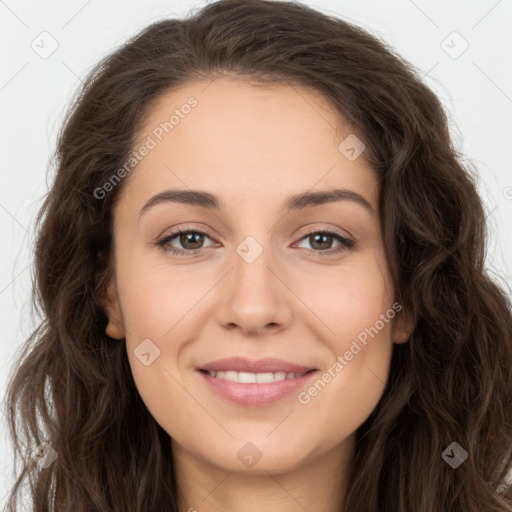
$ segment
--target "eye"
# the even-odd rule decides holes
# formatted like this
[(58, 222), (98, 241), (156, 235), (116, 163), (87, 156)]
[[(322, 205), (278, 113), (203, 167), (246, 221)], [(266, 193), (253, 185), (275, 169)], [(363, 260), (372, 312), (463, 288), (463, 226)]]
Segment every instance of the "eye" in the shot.
[[(212, 239), (206, 232), (199, 230), (185, 227), (178, 229), (156, 243), (163, 251), (178, 255), (195, 255), (203, 253), (205, 250), (204, 244), (205, 238)], [(332, 230), (327, 229), (325, 230), (311, 230), (299, 240), (305, 240), (310, 242), (313, 249), (306, 249), (308, 253), (317, 256), (328, 256), (345, 250), (352, 249), (355, 245), (354, 241)], [(170, 243), (176, 239), (182, 248), (176, 248)], [(332, 240), (338, 241), (339, 246), (333, 249), (332, 246)]]
[[(327, 256), (335, 254), (345, 250), (351, 249), (355, 246), (355, 242), (351, 239), (331, 230), (328, 229), (324, 230), (311, 230), (300, 240), (308, 241), (314, 249), (307, 249), (308, 254), (320, 256)], [(332, 244), (333, 239), (338, 242), (339, 246), (333, 249)]]
[[(205, 237), (210, 238), (208, 234), (200, 230), (184, 228), (180, 228), (164, 238), (158, 241), (157, 244), (163, 251), (178, 255), (186, 255), (193, 252), (197, 254), (203, 251), (204, 248), (200, 246), (204, 243)], [(183, 248), (184, 249), (176, 249), (169, 243), (176, 238)]]

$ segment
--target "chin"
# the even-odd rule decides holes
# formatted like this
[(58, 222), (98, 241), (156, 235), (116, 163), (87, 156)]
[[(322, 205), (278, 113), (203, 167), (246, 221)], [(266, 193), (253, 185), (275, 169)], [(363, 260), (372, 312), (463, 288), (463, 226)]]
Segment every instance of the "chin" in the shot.
[(221, 443), (217, 446), (209, 445), (203, 447), (202, 457), (207, 459), (209, 464), (227, 471), (257, 475), (270, 473), (275, 474), (284, 473), (294, 470), (307, 462), (315, 447), (311, 446), (311, 450), (307, 450), (305, 443), (301, 443), (297, 446), (292, 443), (287, 443), (277, 437), (273, 440), (269, 438), (265, 439), (266, 433), (256, 437), (236, 437), (228, 442)]

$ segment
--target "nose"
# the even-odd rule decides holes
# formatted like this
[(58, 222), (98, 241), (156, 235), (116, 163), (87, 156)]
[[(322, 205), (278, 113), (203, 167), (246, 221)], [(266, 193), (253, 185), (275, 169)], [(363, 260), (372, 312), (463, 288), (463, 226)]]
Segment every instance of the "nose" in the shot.
[(285, 329), (289, 326), (293, 315), (292, 292), (287, 286), (285, 273), (275, 261), (271, 261), (271, 250), (263, 250), (253, 262), (251, 258), (246, 258), (242, 250), (233, 254), (231, 270), (222, 280), (218, 291), (219, 297), (216, 312), (216, 319), (223, 327), (231, 330), (240, 329), (246, 336), (261, 336), (271, 332), (275, 333)]

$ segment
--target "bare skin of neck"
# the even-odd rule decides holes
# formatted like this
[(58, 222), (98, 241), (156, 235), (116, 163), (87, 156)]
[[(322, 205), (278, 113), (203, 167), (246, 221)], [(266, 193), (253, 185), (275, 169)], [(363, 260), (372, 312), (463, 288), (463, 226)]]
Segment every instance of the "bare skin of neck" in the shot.
[(263, 510), (270, 512), (342, 512), (354, 452), (354, 435), (333, 450), (320, 456), (303, 465), (286, 472), (257, 472), (257, 464), (250, 470), (235, 472), (216, 467), (190, 453), (177, 443), (173, 442), (176, 475), (179, 493), (179, 512), (259, 512)]

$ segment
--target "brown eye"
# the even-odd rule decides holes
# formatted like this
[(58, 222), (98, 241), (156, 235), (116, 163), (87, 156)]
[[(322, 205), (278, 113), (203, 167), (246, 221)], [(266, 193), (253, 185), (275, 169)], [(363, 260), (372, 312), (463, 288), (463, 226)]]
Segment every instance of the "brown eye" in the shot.
[(179, 237), (179, 241), (183, 248), (187, 250), (192, 250), (201, 248), (201, 246), (204, 242), (204, 234), (197, 232), (187, 232), (183, 233), (180, 233)]
[[(161, 247), (164, 251), (179, 255), (183, 255), (196, 253), (200, 253), (204, 249), (203, 245), (206, 238), (210, 239), (207, 233), (198, 230), (184, 229), (179, 229), (157, 242), (157, 245)], [(181, 247), (175, 247), (172, 242), (176, 240)]]
[(332, 242), (334, 237), (332, 235), (320, 234), (315, 234), (307, 236), (310, 241), (311, 245), (314, 249), (326, 250), (331, 248)]
[[(307, 233), (300, 241), (307, 241), (310, 245), (311, 249), (305, 248), (308, 253), (320, 256), (327, 256), (335, 254), (345, 250), (352, 249), (355, 245), (355, 241), (343, 236), (336, 232), (328, 230), (318, 230)], [(333, 241), (339, 242), (337, 247), (333, 247)]]

